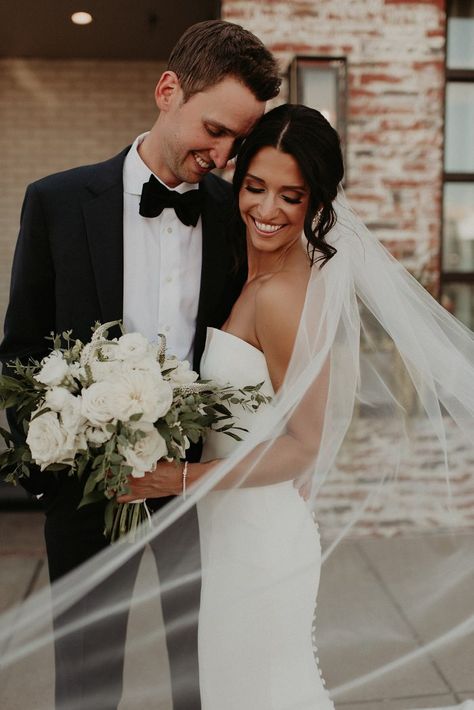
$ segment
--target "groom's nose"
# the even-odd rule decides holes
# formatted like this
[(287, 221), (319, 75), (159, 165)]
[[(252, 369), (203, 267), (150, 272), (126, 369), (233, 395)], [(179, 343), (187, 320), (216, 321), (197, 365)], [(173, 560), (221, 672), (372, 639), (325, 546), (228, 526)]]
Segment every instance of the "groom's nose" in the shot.
[(234, 138), (230, 136), (227, 136), (220, 139), (218, 143), (210, 150), (210, 156), (217, 169), (222, 169), (226, 167), (228, 161), (233, 154), (234, 150)]

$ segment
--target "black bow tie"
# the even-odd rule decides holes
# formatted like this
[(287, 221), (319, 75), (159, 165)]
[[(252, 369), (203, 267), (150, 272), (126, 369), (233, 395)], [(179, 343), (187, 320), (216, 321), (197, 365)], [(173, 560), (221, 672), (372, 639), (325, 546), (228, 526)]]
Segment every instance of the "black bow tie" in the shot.
[(164, 208), (173, 207), (179, 220), (185, 225), (195, 227), (198, 221), (201, 210), (201, 198), (199, 189), (195, 189), (180, 193), (170, 190), (151, 174), (149, 182), (143, 184), (140, 202), (139, 211), (140, 215), (147, 217), (156, 217), (160, 215)]

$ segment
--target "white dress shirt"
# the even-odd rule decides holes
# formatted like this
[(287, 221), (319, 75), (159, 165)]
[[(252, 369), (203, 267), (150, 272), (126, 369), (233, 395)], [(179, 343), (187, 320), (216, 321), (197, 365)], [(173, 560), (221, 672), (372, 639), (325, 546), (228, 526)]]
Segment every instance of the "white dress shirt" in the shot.
[[(139, 213), (139, 203), (143, 184), (148, 181), (152, 173), (142, 160), (137, 149), (146, 134), (142, 134), (134, 142), (125, 159), (123, 169), (124, 203), (123, 225), (124, 229), (124, 288), (123, 320), (126, 332), (138, 331), (152, 341), (157, 341), (159, 332), (166, 336), (169, 352), (192, 363), (201, 274), (202, 250), (202, 222), (200, 217), (196, 227), (184, 225), (177, 217), (173, 208), (165, 208), (159, 216), (154, 218), (142, 217)], [(174, 189), (181, 193), (191, 189), (198, 189), (198, 185), (183, 183)]]

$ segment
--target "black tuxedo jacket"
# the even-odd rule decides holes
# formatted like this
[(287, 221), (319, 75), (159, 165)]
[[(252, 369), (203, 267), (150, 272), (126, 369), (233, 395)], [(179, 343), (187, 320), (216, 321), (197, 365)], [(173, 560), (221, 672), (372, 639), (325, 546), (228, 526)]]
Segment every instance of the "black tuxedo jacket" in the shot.
[[(10, 298), (6, 315), (4, 339), (0, 346), (0, 360), (4, 362), (16, 358), (42, 358), (48, 350), (48, 334), (72, 330), (74, 336), (84, 341), (89, 340), (93, 323), (122, 319), (123, 312), (123, 163), (129, 147), (115, 157), (102, 163), (77, 168), (41, 179), (28, 187), (22, 209), (20, 231), (13, 263)], [(207, 326), (220, 327), (226, 319), (244, 281), (245, 272), (234, 270), (230, 236), (230, 226), (233, 208), (231, 185), (213, 175), (207, 175), (200, 185), (204, 198), (202, 217), (202, 267), (194, 352), (194, 366), (197, 370), (205, 341)], [(24, 485), (32, 492), (43, 492), (51, 475), (35, 469)], [(10, 425), (15, 434), (14, 415), (10, 413)]]

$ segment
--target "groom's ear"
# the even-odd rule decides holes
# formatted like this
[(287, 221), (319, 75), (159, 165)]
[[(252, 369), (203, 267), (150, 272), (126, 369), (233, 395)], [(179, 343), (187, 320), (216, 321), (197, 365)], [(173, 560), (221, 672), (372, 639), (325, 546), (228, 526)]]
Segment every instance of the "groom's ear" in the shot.
[(179, 80), (175, 72), (167, 70), (161, 76), (155, 89), (155, 102), (160, 111), (167, 111), (171, 105), (176, 104), (180, 99), (182, 92)]

